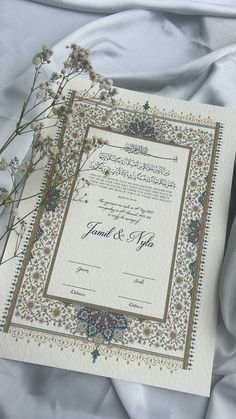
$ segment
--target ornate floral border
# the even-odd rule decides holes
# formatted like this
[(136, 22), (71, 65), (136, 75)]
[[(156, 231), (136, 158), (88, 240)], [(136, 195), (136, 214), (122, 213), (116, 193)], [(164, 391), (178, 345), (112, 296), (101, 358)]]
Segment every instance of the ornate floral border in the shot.
[[(213, 193), (212, 182), (213, 173), (217, 168), (216, 150), (219, 137), (219, 125), (208, 118), (198, 119), (191, 114), (187, 116), (183, 114), (179, 115), (173, 111), (150, 109), (148, 101), (143, 105), (126, 105), (125, 109), (120, 105), (107, 122), (105, 105), (98, 108), (93, 100), (82, 103), (75, 98), (77, 110), (72, 126), (72, 131), (68, 134), (62, 127), (61, 141), (73, 141), (73, 129), (76, 129), (80, 138), (84, 137), (88, 125), (92, 123), (106, 129), (121, 132), (125, 134), (155, 141), (160, 140), (165, 143), (191, 146), (193, 153), (180, 231), (173, 282), (171, 289), (171, 299), (165, 325), (131, 316), (123, 316), (105, 312), (105, 314), (93, 309), (95, 313), (91, 313), (92, 309), (79, 304), (75, 305), (67, 302), (48, 300), (44, 303), (40, 296), (44, 288), (45, 274), (49, 267), (52, 254), (50, 250), (55, 245), (60, 223), (65, 209), (65, 204), (60, 203), (60, 194), (68, 192), (69, 184), (65, 185), (66, 190), (56, 189), (47, 200), (44, 209), (37, 217), (40, 224), (34, 223), (31, 239), (37, 237), (30, 251), (21, 281), (19, 281), (19, 267), (15, 279), (18, 284), (3, 331), (8, 331), (12, 317), (15, 324), (17, 318), (24, 321), (30, 325), (35, 323), (61, 329), (64, 334), (79, 336), (95, 343), (95, 351), (107, 343), (115, 350), (116, 345), (122, 344), (125, 349), (135, 352), (134, 343), (141, 345), (144, 353), (148, 347), (172, 352), (185, 349), (184, 368), (189, 367), (189, 356), (193, 351), (192, 332), (198, 309), (197, 298), (199, 273), (203, 268), (202, 264), (203, 244), (205, 239), (205, 229), (209, 207), (209, 196)], [(102, 315), (106, 327), (107, 335), (98, 326)], [(54, 245), (51, 241), (50, 230), (53, 224)], [(69, 176), (73, 172), (74, 167), (65, 168)], [(124, 321), (127, 327), (117, 326), (120, 320)], [(78, 128), (77, 116), (84, 121)], [(48, 171), (50, 177), (55, 171), (55, 166)], [(68, 318), (72, 319), (68, 329)], [(92, 315), (96, 320), (91, 324)], [(95, 360), (99, 354), (94, 353)], [(58, 223), (58, 230), (54, 228)], [(13, 304), (17, 302), (15, 309)], [(74, 144), (76, 148), (76, 138)]]

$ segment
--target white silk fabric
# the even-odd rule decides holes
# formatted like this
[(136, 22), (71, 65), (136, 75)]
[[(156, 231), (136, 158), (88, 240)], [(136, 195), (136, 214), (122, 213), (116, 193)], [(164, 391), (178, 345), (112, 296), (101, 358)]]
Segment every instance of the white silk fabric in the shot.
[[(65, 45), (74, 42), (91, 49), (93, 62), (98, 72), (112, 78), (117, 86), (160, 95), (223, 106), (236, 106), (236, 0), (99, 0), (27, 0), (0, 0), (0, 108), (1, 140), (13, 129), (20, 106), (26, 96), (32, 76), (31, 59), (44, 42), (54, 48), (56, 64), (48, 65), (48, 72), (55, 70), (65, 57)], [(236, 225), (233, 221), (235, 212), (235, 197), (233, 193), (229, 217), (231, 230), (228, 240), (220, 279), (219, 292), (220, 305), (211, 395), (210, 399), (129, 382), (0, 359), (0, 419), (129, 419), (233, 419), (236, 413)], [(8, 150), (7, 156), (17, 155), (22, 159), (28, 148), (30, 139), (21, 139)], [(3, 186), (8, 180), (0, 175), (0, 182)]]

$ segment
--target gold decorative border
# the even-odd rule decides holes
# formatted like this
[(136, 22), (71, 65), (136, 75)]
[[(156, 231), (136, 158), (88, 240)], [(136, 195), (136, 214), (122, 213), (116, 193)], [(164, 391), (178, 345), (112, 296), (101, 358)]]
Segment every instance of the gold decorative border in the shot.
[[(42, 344), (48, 343), (50, 349), (54, 344), (62, 350), (69, 349), (71, 348), (72, 353), (79, 349), (84, 355), (87, 353), (91, 354), (91, 352), (94, 348), (94, 344), (86, 339), (85, 338), (75, 339), (74, 338), (57, 332), (53, 333), (46, 330), (42, 330), (31, 327), (22, 327), (13, 323), (8, 331), (17, 342), (20, 339), (25, 340), (28, 344), (32, 339), (39, 347)], [(114, 357), (116, 362), (122, 359), (126, 361), (127, 365), (131, 362), (136, 362), (138, 366), (144, 363), (150, 369), (159, 365), (161, 371), (164, 367), (172, 373), (182, 368), (182, 359), (174, 356), (160, 355), (158, 356), (154, 353), (149, 353), (147, 354), (143, 351), (137, 349), (125, 348), (125, 349), (120, 345), (111, 348), (110, 345), (100, 345), (99, 350), (100, 354), (106, 358), (110, 357)]]
[(183, 370), (188, 368), (188, 364), (191, 346), (192, 335), (193, 331), (193, 325), (194, 319), (196, 315), (196, 304), (197, 298), (199, 291), (199, 281), (200, 273), (202, 262), (202, 257), (206, 232), (207, 218), (209, 214), (209, 203), (212, 190), (212, 186), (213, 174), (215, 166), (216, 160), (217, 151), (219, 144), (219, 137), (221, 124), (217, 121), (216, 125), (214, 138), (213, 143), (212, 153), (210, 161), (209, 178), (207, 184), (207, 191), (205, 200), (204, 205), (204, 210), (202, 215), (201, 230), (201, 234), (200, 241), (198, 247), (198, 251), (196, 268), (195, 277), (195, 285), (193, 288), (193, 292), (191, 302), (190, 314), (189, 319), (189, 324), (186, 341), (183, 366)]

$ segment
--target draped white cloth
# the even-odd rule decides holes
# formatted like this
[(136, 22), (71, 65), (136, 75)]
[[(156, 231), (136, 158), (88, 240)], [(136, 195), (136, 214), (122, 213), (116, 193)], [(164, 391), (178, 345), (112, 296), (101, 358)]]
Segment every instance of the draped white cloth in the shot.
[[(2, 139), (13, 127), (19, 107), (27, 93), (32, 75), (30, 67), (32, 56), (45, 42), (54, 48), (56, 64), (49, 66), (48, 71), (54, 70), (64, 58), (64, 46), (72, 41), (92, 49), (92, 59), (97, 71), (112, 78), (117, 86), (178, 98), (225, 106), (235, 106), (236, 100), (236, 0), (99, 0), (37, 0), (0, 0), (0, 118)], [(127, 382), (0, 359), (0, 419), (129, 419), (233, 419), (236, 414), (236, 225), (234, 222), (229, 238), (221, 276), (219, 292), (220, 306), (215, 357), (212, 381), (212, 390), (210, 399)], [(17, 154), (21, 159), (27, 151), (28, 140), (20, 139), (17, 145), (9, 149), (8, 155)], [(234, 219), (235, 203), (232, 199), (229, 221)]]

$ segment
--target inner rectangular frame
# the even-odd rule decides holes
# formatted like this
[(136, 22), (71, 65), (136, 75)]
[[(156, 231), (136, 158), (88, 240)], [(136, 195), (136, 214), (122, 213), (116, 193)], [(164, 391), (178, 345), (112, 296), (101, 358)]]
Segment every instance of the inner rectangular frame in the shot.
[[(172, 258), (165, 304), (164, 313), (162, 318), (155, 317), (134, 312), (122, 310), (104, 305), (97, 305), (83, 301), (57, 296), (53, 294), (49, 294), (48, 291), (49, 285), (61, 239), (66, 222), (76, 182), (76, 177), (73, 182), (70, 191), (60, 230), (48, 273), (43, 293), (43, 297), (60, 301), (66, 301), (72, 304), (78, 304), (78, 303), (99, 309), (104, 309), (112, 312), (123, 313), (133, 317), (137, 316), (141, 318), (147, 319), (162, 323), (165, 323), (167, 318), (173, 277), (179, 234), (185, 197), (191, 162), (192, 152), (192, 147), (175, 144), (168, 144), (165, 142), (160, 140), (157, 142), (171, 147), (184, 148), (189, 150), (188, 158), (181, 200), (178, 216), (177, 228), (176, 229)], [(86, 129), (84, 137), (85, 140), (88, 136), (90, 128), (96, 128), (102, 131), (107, 131), (111, 133), (113, 132), (128, 138), (133, 139), (137, 138), (144, 141), (153, 142), (152, 140), (138, 136), (128, 135), (118, 131), (112, 130), (96, 125), (89, 124)], [(79, 160), (75, 171), (77, 171), (81, 162)]]

